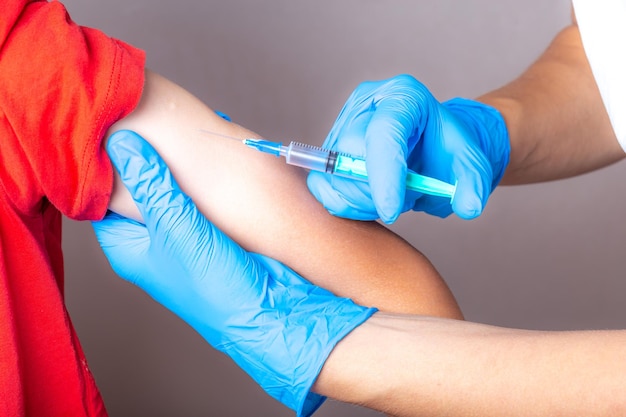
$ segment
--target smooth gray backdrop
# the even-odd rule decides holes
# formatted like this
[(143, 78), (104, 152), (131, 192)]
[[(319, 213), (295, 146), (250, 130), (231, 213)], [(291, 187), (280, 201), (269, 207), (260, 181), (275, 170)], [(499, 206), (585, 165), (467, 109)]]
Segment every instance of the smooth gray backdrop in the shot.
[[(569, 3), (565, 0), (451, 0), (429, 1), (407, 0), (278, 0), (168, 1), (146, 0), (65, 0), (73, 19), (83, 25), (95, 27), (146, 50), (149, 67), (185, 87), (212, 107), (229, 113), (236, 121), (270, 138), (296, 139), (320, 145), (346, 98), (360, 81), (411, 73), (426, 83), (440, 100), (458, 96), (472, 97), (507, 82), (526, 68), (569, 20)], [(625, 164), (618, 164), (602, 171), (565, 181), (496, 190), (482, 218), (469, 222), (452, 217), (442, 220), (411, 212), (391, 227), (428, 255), (449, 283), (468, 319), (498, 325), (536, 329), (624, 328), (626, 308), (622, 299), (626, 286), (622, 276), (626, 223), (621, 219), (626, 206)], [(91, 366), (112, 417), (137, 416), (292, 416), (291, 412), (269, 398), (224, 356), (213, 351), (193, 331), (138, 290), (115, 276), (101, 253), (88, 223), (65, 222), (67, 302)], [(379, 416), (375, 412), (336, 403), (326, 403), (318, 416)]]

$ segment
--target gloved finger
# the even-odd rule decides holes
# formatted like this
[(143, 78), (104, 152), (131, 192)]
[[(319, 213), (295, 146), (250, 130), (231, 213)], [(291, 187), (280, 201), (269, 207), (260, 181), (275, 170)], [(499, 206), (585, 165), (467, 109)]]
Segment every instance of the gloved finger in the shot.
[[(107, 149), (111, 160), (119, 172), (121, 179), (133, 198), (149, 230), (153, 231), (152, 238), (158, 244), (164, 244), (168, 239), (170, 245), (179, 249), (183, 256), (181, 249), (196, 231), (209, 228), (211, 226), (196, 224), (203, 220), (202, 216), (194, 213), (195, 207), (187, 195), (181, 191), (168, 167), (153, 147), (144, 139), (136, 133), (128, 130), (122, 130), (113, 134), (109, 139)], [(167, 238), (176, 233), (176, 240)], [(192, 255), (184, 254), (185, 258)]]
[(145, 230), (145, 226), (135, 220), (129, 219), (116, 213), (109, 211), (103, 219), (98, 221), (92, 221), (92, 228), (93, 226), (98, 241), (100, 245), (104, 249), (111, 247), (116, 247), (122, 244), (128, 247), (134, 247), (148, 235)]
[(145, 221), (149, 218), (154, 217), (153, 212), (164, 208), (183, 207), (186, 203), (186, 196), (179, 192), (172, 192), (179, 188), (169, 169), (151, 145), (135, 132), (124, 130), (113, 133), (107, 144), (107, 151), (112, 162), (118, 171), (124, 184), (129, 191)]
[[(368, 183), (363, 181), (351, 180), (326, 174), (312, 172), (309, 177), (308, 184), (310, 191), (324, 206), (331, 214), (341, 217), (362, 220), (373, 220), (379, 217), (372, 202)], [(322, 147), (361, 158), (365, 158), (365, 144), (363, 137), (371, 116), (369, 102), (361, 95), (354, 93), (351, 99), (346, 103), (324, 143)]]
[[(139, 135), (131, 131), (123, 130), (113, 134), (108, 141), (107, 149), (112, 162), (118, 171), (123, 182), (134, 200), (150, 234), (152, 245), (167, 247), (189, 265), (193, 264), (190, 260), (200, 252), (212, 254), (211, 248), (215, 245), (219, 245), (220, 241), (212, 241), (212, 226), (197, 210), (189, 197), (181, 191), (167, 166), (152, 146)], [(198, 242), (200, 235), (204, 241)]]
[(332, 214), (339, 217), (357, 220), (369, 221), (378, 219), (378, 214), (369, 194), (368, 185), (364, 182), (333, 176), (327, 174), (316, 172), (310, 172), (307, 179), (308, 188), (317, 200)]
[(407, 159), (417, 140), (416, 132), (422, 116), (420, 105), (414, 98), (406, 93), (401, 94), (397, 93), (383, 97), (375, 104), (376, 108), (371, 118), (365, 137), (367, 158), (366, 165), (374, 203), (382, 220), (389, 224), (395, 221), (405, 206)]
[(110, 211), (103, 220), (97, 221), (93, 221), (92, 224), (97, 240), (116, 274), (137, 285), (138, 277), (134, 274), (135, 268), (128, 268), (128, 264), (124, 262), (112, 262), (112, 260), (123, 260), (132, 259), (131, 263), (138, 259), (142, 259), (144, 255), (148, 250), (150, 245), (150, 238), (147, 230), (145, 226), (131, 219), (126, 218)]
[[(129, 191), (139, 210), (149, 231), (153, 231), (152, 240), (161, 245), (170, 235), (177, 233), (177, 238), (172, 240), (169, 244), (179, 247), (184, 244), (186, 240), (191, 239), (193, 228), (198, 226), (188, 221), (195, 217), (196, 221), (202, 217), (193, 215), (195, 207), (188, 196), (181, 191), (167, 166), (152, 146), (135, 132), (124, 130), (115, 133), (111, 136), (107, 145), (107, 149), (112, 162), (118, 171), (124, 184)], [(159, 228), (161, 233), (154, 232)]]
[[(182, 192), (165, 163), (151, 145), (136, 133), (129, 131), (119, 131), (110, 137), (107, 147), (111, 160), (119, 171), (122, 180), (135, 201), (148, 229), (153, 231), (150, 236), (158, 244), (168, 244), (188, 265), (195, 264), (193, 258), (200, 255), (230, 259), (231, 255), (236, 253), (243, 256), (243, 250), (209, 222), (197, 209), (189, 197)], [(214, 251), (216, 247), (221, 249)]]
[(473, 160), (470, 168), (467, 161), (457, 161), (453, 162), (453, 170), (457, 177), (456, 191), (452, 200), (452, 209), (460, 218), (468, 220), (478, 217), (483, 211), (488, 199), (491, 188), (491, 183), (493, 176), (487, 162), (483, 163), (478, 160)]

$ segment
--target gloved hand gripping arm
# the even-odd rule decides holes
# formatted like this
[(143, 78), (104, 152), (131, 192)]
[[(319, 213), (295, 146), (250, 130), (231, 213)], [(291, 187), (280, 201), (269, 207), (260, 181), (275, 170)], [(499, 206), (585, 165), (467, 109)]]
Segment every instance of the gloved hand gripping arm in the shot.
[[(424, 85), (409, 75), (401, 75), (388, 80), (363, 83), (353, 92), (340, 113), (323, 146), (337, 151), (365, 157), (370, 184), (355, 182), (325, 174), (311, 173), (308, 179), (309, 188), (316, 197), (332, 214), (362, 220), (373, 220), (379, 217), (387, 223), (394, 222), (403, 211), (416, 210), (443, 217), (455, 212), (460, 218), (471, 219), (481, 214), (491, 193), (502, 177), (508, 162), (510, 149), (505, 121), (496, 109), (473, 100), (455, 99), (442, 103), (438, 102)], [(453, 200), (405, 191), (405, 181), (407, 169), (457, 185)]]
[(133, 132), (123, 131), (113, 135), (107, 144), (110, 157), (143, 216), (145, 225), (112, 213), (93, 225), (99, 242), (116, 273), (142, 289), (193, 327), (215, 348), (227, 354), (272, 396), (303, 416), (311, 415), (325, 399), (310, 390), (326, 359), (337, 342), (376, 311), (359, 306), (348, 299), (336, 297), (328, 291), (314, 286), (280, 263), (264, 256), (247, 252), (216, 228), (197, 209), (191, 199), (182, 192), (163, 161), (149, 144)]

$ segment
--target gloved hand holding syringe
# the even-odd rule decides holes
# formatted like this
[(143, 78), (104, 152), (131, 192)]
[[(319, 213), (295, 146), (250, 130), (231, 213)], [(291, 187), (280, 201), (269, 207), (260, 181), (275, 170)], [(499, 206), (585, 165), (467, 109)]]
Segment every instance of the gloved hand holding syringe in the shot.
[[(365, 160), (354, 156), (310, 145), (292, 141), (286, 146), (281, 143), (258, 139), (248, 138), (241, 141), (246, 145), (262, 152), (285, 157), (286, 163), (292, 165), (315, 171), (323, 172), (361, 181), (368, 181)], [(450, 198), (452, 200), (455, 194), (456, 186), (437, 179), (425, 176), (408, 171), (406, 181), (406, 188), (415, 191), (425, 194)], [(224, 135), (202, 130), (206, 133), (220, 136)], [(233, 136), (228, 138), (237, 139)]]

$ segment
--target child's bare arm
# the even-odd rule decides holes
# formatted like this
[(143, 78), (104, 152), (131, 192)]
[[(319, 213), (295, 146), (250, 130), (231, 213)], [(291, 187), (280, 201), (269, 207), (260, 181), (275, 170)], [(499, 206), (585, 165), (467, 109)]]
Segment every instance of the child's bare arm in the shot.
[[(225, 121), (184, 89), (153, 73), (148, 72), (141, 104), (131, 115), (113, 125), (107, 134), (123, 129), (130, 129), (140, 134), (154, 146), (168, 164), (181, 186), (210, 220), (248, 250), (265, 254), (287, 264), (309, 280), (340, 295), (351, 297), (358, 303), (375, 306), (381, 310), (461, 318), (461, 313), (450, 291), (430, 262), (418, 251), (394, 233), (374, 222), (358, 222), (337, 218), (327, 213), (307, 190), (305, 172), (285, 164), (277, 158), (248, 149), (238, 141), (201, 132), (206, 130), (241, 138), (259, 136), (236, 124)], [(139, 219), (139, 212), (117, 177), (109, 208), (123, 215)]]

